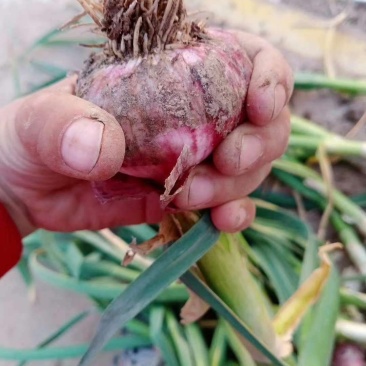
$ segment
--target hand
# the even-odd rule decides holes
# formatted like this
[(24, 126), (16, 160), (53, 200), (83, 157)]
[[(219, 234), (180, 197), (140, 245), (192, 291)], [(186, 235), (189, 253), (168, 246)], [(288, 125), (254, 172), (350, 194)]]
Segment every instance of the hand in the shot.
[(241, 32), (234, 32), (238, 40), (249, 56), (253, 63), (253, 72), (248, 92), (246, 106), (247, 116), (250, 123), (244, 123), (234, 130), (214, 152), (213, 165), (203, 165), (196, 167), (190, 176), (185, 189), (176, 200), (176, 205), (181, 208), (189, 210), (196, 209), (211, 208), (211, 217), (216, 227), (227, 232), (235, 232), (247, 228), (255, 218), (255, 205), (247, 196), (257, 188), (271, 171), (271, 163), (285, 152), (290, 134), (290, 113), (287, 105), (293, 91), (293, 74), (289, 66), (279, 51), (274, 48), (262, 38)]
[(4, 202), (22, 234), (26, 235), (38, 228), (69, 232), (83, 229), (96, 230), (103, 228), (142, 223), (155, 223), (160, 221), (162, 214), (157, 193), (143, 200), (117, 201), (101, 204), (96, 198), (90, 182), (110, 179), (119, 171), (123, 161), (125, 149), (125, 143), (123, 131), (115, 119), (106, 112), (88, 102), (73, 96), (77, 78), (73, 77), (45, 90), (15, 102), (0, 110), (0, 202)]
[[(159, 222), (162, 216), (158, 194), (143, 199), (127, 201), (113, 201), (102, 205), (96, 198), (90, 182), (109, 179), (117, 173), (123, 161), (125, 147), (123, 131), (114, 118), (103, 110), (73, 95), (76, 78), (74, 77), (33, 95), (16, 101), (0, 110), (0, 201), (4, 202), (24, 236), (37, 228), (59, 231), (73, 231), (83, 229), (94, 230), (122, 225)], [(286, 106), (292, 92), (292, 74), (286, 62), (276, 50), (263, 40), (255, 36), (238, 33), (238, 38), (253, 61), (254, 69), (247, 100), (247, 113), (250, 124), (243, 124), (230, 134), (214, 153), (213, 165), (201, 165), (194, 169), (183, 192), (176, 198), (175, 204), (182, 209), (212, 208), (212, 219), (218, 229), (230, 232), (241, 230), (250, 225), (255, 215), (255, 206), (247, 197), (263, 180), (270, 171), (271, 162), (282, 154), (286, 147), (290, 129), (289, 114)]]

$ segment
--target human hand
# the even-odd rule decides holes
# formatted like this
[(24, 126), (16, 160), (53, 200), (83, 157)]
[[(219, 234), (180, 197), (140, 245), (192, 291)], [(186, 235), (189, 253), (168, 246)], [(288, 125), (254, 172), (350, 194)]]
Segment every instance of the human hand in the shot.
[[(96, 197), (89, 181), (107, 180), (117, 173), (123, 161), (125, 147), (123, 131), (113, 117), (99, 108), (74, 96), (75, 76), (48, 89), (14, 102), (0, 110), (0, 201), (5, 203), (24, 236), (36, 228), (60, 231), (73, 231), (83, 229), (94, 230), (122, 225), (159, 222), (162, 216), (158, 193), (136, 200), (113, 201), (101, 204)], [(247, 106), (248, 123), (239, 126), (215, 151), (212, 165), (202, 164), (193, 170), (183, 191), (177, 196), (175, 203), (179, 208), (189, 210), (205, 208), (211, 208), (212, 218), (218, 229), (229, 232), (241, 230), (250, 225), (255, 216), (255, 206), (247, 197), (263, 180), (270, 171), (270, 163), (284, 152), (290, 132), (289, 115), (286, 105), (292, 92), (292, 74), (286, 62), (276, 50), (263, 40), (255, 36), (239, 33), (237, 37), (253, 61), (254, 70), (248, 93)]]
[(186, 187), (176, 200), (176, 205), (183, 209), (191, 210), (196, 209), (211, 208), (211, 216), (214, 224), (223, 231), (234, 232), (247, 228), (255, 218), (255, 205), (248, 197), (263, 181), (271, 171), (271, 163), (282, 155), (286, 150), (291, 129), (288, 103), (293, 91), (293, 74), (288, 64), (280, 52), (262, 38), (246, 33), (234, 31), (235, 36), (247, 53), (253, 64), (253, 72), (248, 91), (246, 105), (247, 118), (249, 122), (240, 125), (223, 141), (213, 154), (213, 165), (203, 164), (195, 168), (186, 184)]
[(106, 180), (114, 176), (119, 170), (123, 161), (125, 150), (125, 143), (123, 131), (115, 119), (109, 114), (96, 106), (73, 95), (77, 78), (72, 77), (50, 88), (16, 101), (0, 110), (0, 202), (4, 202), (23, 236), (38, 228), (69, 232), (84, 229), (96, 230), (107, 227), (135, 224), (144, 222), (153, 223), (160, 221), (162, 214), (157, 193), (140, 200), (117, 201), (100, 204), (90, 182)]

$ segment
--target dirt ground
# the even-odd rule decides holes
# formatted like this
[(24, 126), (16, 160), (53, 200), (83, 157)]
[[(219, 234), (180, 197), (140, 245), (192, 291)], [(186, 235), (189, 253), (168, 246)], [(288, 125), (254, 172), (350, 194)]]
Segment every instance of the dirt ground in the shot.
[[(359, 121), (366, 109), (366, 98), (362, 97), (356, 98), (349, 98), (340, 94), (327, 91), (319, 91), (315, 92), (296, 92), (292, 101), (293, 111), (307, 118), (323, 124), (327, 128), (343, 135), (348, 133), (354, 124)], [(267, 0), (268, 2), (289, 5), (326, 18), (331, 19), (343, 12), (347, 12), (347, 17), (340, 27), (345, 27), (347, 30), (364, 32), (366, 28), (366, 3), (358, 3), (348, 0), (309, 0), (305, 1), (301, 0)], [(307, 71), (315, 68), (321, 70), (323, 65), (315, 65), (307, 59), (292, 56), (290, 61), (295, 69)], [(366, 140), (366, 130), (364, 128), (356, 138)], [(365, 68), (365, 79), (366, 77), (366, 66)]]
[[(330, 130), (344, 136), (351, 130), (366, 112), (366, 97), (351, 97), (327, 90), (308, 92), (296, 91), (291, 101), (291, 106), (292, 112), (316, 122)], [(366, 28), (366, 3), (360, 4), (353, 3), (348, 0), (309, 0), (305, 1), (301, 0), (266, 0), (271, 3), (282, 4), (296, 7), (310, 13), (323, 16), (328, 19), (332, 19), (343, 11), (347, 11), (347, 17), (340, 27), (352, 32), (363, 32)], [(365, 192), (365, 187), (366, 163), (358, 161), (355, 165), (343, 164), (339, 164), (334, 171), (336, 186), (345, 193), (350, 195), (355, 194), (360, 194)], [(287, 56), (294, 69), (298, 71), (314, 71), (323, 72), (323, 65), (304, 58), (300, 58), (284, 50), (284, 52)], [(354, 138), (361, 140), (366, 140), (366, 127), (364, 126)], [(318, 219), (314, 216), (313, 221)], [(366, 77), (366, 67), (365, 69), (365, 79)], [(348, 5), (352, 3), (352, 7)]]
[(346, 26), (355, 27), (361, 30), (366, 29), (366, 13), (365, 9), (366, 5), (363, 3), (359, 3), (348, 0), (309, 0), (305, 1), (301, 0), (267, 0), (275, 3), (280, 3), (296, 7), (304, 10), (308, 12), (327, 17), (331, 18), (336, 16), (340, 13), (344, 11), (348, 12), (348, 16), (345, 22)]

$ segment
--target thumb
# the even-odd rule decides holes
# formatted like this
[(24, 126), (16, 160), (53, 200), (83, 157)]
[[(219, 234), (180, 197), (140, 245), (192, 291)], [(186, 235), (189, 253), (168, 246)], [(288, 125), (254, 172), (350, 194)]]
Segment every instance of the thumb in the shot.
[(53, 171), (74, 178), (96, 181), (109, 179), (118, 172), (122, 164), (125, 152), (125, 141), (122, 129), (113, 116), (98, 107), (67, 92), (61, 88), (52, 88), (26, 98), (22, 101), (16, 113), (15, 122), (16, 133), (25, 149), (36, 163), (45, 165)]

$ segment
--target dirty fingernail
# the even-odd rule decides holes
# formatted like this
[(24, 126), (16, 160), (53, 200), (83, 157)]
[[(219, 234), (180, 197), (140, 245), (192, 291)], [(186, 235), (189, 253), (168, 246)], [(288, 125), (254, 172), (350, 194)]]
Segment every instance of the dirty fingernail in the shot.
[(208, 177), (200, 175), (196, 175), (193, 179), (191, 183), (188, 195), (188, 204), (192, 207), (201, 206), (211, 202), (213, 200), (215, 192), (214, 191), (214, 186), (212, 182)]
[(87, 173), (91, 172), (98, 160), (100, 153), (104, 128), (104, 124), (94, 120), (86, 118), (81, 118), (72, 123), (67, 129), (62, 139), (61, 150), (62, 157), (66, 165), (75, 170), (80, 172)]
[(274, 94), (274, 105), (273, 109), (272, 120), (279, 116), (285, 105), (287, 100), (287, 97), (285, 89), (281, 84), (278, 84), (275, 89)]
[(264, 152), (264, 149), (262, 141), (260, 138), (254, 135), (243, 135), (241, 142), (241, 150), (239, 158), (239, 171), (242, 172), (247, 169), (260, 159)]

